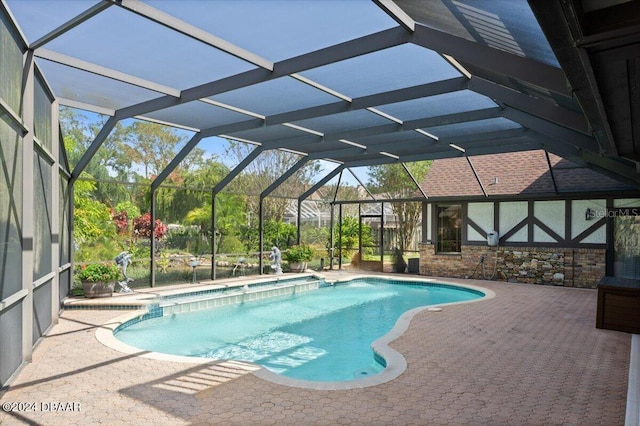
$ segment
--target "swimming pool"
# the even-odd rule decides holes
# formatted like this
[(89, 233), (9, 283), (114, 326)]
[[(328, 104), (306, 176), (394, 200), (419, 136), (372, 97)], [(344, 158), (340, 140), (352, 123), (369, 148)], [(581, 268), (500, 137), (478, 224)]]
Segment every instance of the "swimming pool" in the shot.
[(315, 290), (179, 314), (172, 314), (124, 324), (115, 331), (116, 338), (131, 346), (150, 351), (183, 356), (248, 361), (258, 364), (273, 372), (290, 378), (315, 382), (341, 382), (357, 380), (379, 373), (385, 369), (385, 356), (372, 350), (372, 342), (389, 332), (403, 314), (415, 308), (481, 299), (486, 294), (474, 289), (423, 281), (402, 281), (377, 278), (363, 278), (333, 285), (324, 284)]

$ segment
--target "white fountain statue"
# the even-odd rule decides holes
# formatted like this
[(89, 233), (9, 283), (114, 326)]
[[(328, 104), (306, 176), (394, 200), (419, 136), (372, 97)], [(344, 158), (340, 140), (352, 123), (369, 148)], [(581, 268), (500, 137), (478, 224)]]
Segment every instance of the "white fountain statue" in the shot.
[(272, 262), (271, 267), (275, 272), (276, 276), (277, 275), (283, 274), (281, 266), (281, 251), (275, 246), (273, 246), (269, 255), (269, 257)]
[(126, 251), (122, 251), (115, 259), (115, 263), (122, 269), (123, 280), (118, 282), (120, 289), (119, 293), (130, 293), (134, 291), (127, 285), (135, 280), (133, 280), (126, 275), (127, 266), (131, 263), (131, 254)]

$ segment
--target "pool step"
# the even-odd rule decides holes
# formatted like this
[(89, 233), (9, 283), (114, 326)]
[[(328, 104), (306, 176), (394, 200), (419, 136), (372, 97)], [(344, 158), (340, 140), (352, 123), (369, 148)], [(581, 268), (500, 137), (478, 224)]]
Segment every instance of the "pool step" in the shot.
[(197, 300), (161, 302), (160, 306), (163, 310), (163, 316), (181, 313), (198, 311), (200, 310), (237, 304), (280, 296), (285, 296), (318, 289), (320, 285), (320, 280), (300, 283), (282, 284), (272, 287), (261, 287), (245, 289), (240, 288), (232, 292), (215, 293), (210, 296), (203, 296)]

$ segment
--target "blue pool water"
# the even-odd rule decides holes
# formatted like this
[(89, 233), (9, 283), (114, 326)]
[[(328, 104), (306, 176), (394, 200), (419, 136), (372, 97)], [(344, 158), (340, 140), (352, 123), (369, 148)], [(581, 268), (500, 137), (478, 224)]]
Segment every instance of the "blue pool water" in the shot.
[(468, 289), (434, 284), (423, 285), (390, 283), (377, 280), (358, 280), (292, 295), (277, 297), (193, 312), (154, 318), (136, 323), (116, 332), (118, 339), (134, 347), (168, 354), (250, 361), (289, 377), (313, 381), (349, 381), (377, 373), (385, 369), (375, 358), (370, 346), (372, 342), (389, 332), (402, 314), (411, 309), (422, 306), (472, 300), (484, 296), (480, 292)]

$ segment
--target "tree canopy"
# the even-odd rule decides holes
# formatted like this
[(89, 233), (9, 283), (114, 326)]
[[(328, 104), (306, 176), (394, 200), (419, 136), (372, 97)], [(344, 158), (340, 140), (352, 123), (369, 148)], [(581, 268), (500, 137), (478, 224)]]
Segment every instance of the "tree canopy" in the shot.
[[(256, 218), (259, 214), (259, 194), (269, 187), (272, 183), (282, 176), (302, 158), (299, 154), (279, 150), (268, 150), (263, 152), (236, 177), (230, 186), (232, 192), (254, 195), (247, 198), (247, 209)], [(295, 172), (291, 178), (285, 180), (279, 188), (279, 192), (291, 196), (301, 195), (309, 185), (313, 176), (319, 169), (319, 164), (312, 160)], [(280, 221), (284, 218), (289, 199), (277, 197), (269, 197), (264, 200), (263, 209), (265, 222), (271, 220)], [(230, 140), (225, 155), (234, 159), (239, 163), (255, 149), (253, 145)]]
[[(431, 165), (431, 161), (422, 161), (405, 164), (406, 168), (401, 164), (396, 163), (369, 167), (369, 184), (375, 193), (383, 194), (384, 198), (397, 199), (421, 197), (420, 192), (414, 181), (422, 182)], [(422, 207), (420, 202), (392, 202), (392, 210), (396, 218), (397, 227), (396, 238), (397, 247), (401, 250), (405, 250), (410, 246), (420, 222)]]

